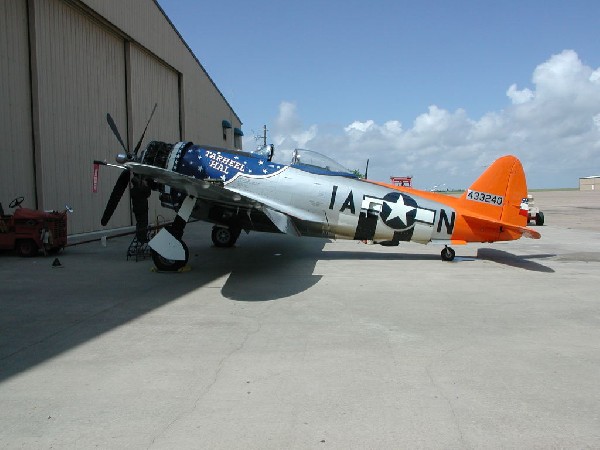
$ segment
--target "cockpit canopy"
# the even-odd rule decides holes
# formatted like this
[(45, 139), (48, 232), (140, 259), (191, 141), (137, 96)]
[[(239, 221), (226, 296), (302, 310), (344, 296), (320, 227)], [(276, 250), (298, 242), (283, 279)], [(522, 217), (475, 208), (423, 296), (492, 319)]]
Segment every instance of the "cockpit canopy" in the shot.
[(301, 170), (313, 173), (357, 178), (356, 174), (349, 170), (330, 158), (320, 153), (304, 149), (294, 149), (291, 166)]
[(274, 145), (270, 144), (268, 145), (264, 145), (258, 146), (256, 150), (255, 150), (250, 154), (260, 157), (265, 158), (269, 161), (271, 161), (273, 157), (274, 153)]

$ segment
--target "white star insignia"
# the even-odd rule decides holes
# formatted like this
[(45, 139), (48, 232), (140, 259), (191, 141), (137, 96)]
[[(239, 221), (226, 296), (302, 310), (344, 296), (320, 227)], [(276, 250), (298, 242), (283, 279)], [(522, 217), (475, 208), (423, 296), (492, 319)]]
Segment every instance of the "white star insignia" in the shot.
[(264, 163), (265, 162), (261, 160), (257, 163), (260, 165), (263, 165)]
[(404, 202), (403, 197), (400, 197), (397, 202), (386, 202), (390, 208), (390, 213), (387, 219), (388, 222), (397, 218), (403, 222), (407, 227), (409, 222), (407, 215), (416, 209), (414, 207), (405, 205)]

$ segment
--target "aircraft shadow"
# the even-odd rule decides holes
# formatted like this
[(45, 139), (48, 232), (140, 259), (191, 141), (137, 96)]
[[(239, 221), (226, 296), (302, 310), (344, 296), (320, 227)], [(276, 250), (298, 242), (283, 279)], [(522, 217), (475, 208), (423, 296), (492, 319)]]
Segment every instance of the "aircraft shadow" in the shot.
[(327, 241), (323, 239), (300, 239), (278, 236), (272, 236), (267, 239), (261, 239), (254, 235), (252, 239), (244, 240), (243, 245), (229, 249), (220, 249), (212, 248), (210, 252), (227, 256), (226, 260), (221, 260), (218, 264), (228, 271), (229, 275), (221, 290), (222, 295), (226, 298), (238, 301), (265, 301), (276, 300), (292, 296), (302, 292), (315, 285), (323, 277), (313, 274), (315, 266), (322, 254), (322, 249)]
[(431, 254), (414, 254), (397, 252), (399, 253), (379, 253), (362, 251), (327, 251), (322, 253), (319, 259), (322, 260), (355, 260), (378, 261), (422, 261), (429, 260), (440, 261), (440, 256)]
[[(322, 239), (297, 239), (284, 236), (255, 234), (247, 239), (240, 238), (239, 248), (219, 249), (211, 246), (206, 228), (189, 227), (190, 266), (192, 270), (184, 273), (151, 273), (152, 261), (148, 259), (137, 262), (127, 261), (125, 256), (130, 237), (111, 240), (105, 249), (97, 242), (68, 248), (58, 256), (62, 268), (52, 268), (53, 257), (22, 258), (8, 254), (0, 257), (0, 283), (2, 290), (0, 297), (0, 383), (41, 363), (137, 319), (202, 287), (218, 287), (224, 298), (241, 301), (266, 301), (290, 297), (315, 285), (322, 277), (312, 274), (326, 241)], [(197, 295), (198, 307), (202, 308), (203, 296)]]
[(505, 251), (488, 248), (480, 248), (477, 252), (477, 259), (486, 260), (513, 267), (530, 271), (549, 273), (554, 273), (555, 271), (551, 268), (531, 260), (538, 259), (544, 259), (557, 256), (554, 254), (544, 254), (521, 256), (515, 255)]

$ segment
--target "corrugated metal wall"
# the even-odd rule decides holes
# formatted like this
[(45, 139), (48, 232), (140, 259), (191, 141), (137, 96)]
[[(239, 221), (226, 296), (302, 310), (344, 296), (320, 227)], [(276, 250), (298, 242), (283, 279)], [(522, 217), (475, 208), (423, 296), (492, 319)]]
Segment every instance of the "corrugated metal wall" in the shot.
[[(168, 22), (154, 0), (81, 0), (87, 5), (120, 29), (125, 30), (129, 36), (182, 74), (183, 93), (182, 97), (184, 114), (182, 118), (185, 140), (211, 145), (234, 148), (232, 129), (228, 134), (227, 142), (222, 139), (222, 120), (227, 120), (235, 127), (240, 128), (242, 123), (209, 76)], [(198, 23), (207, 20), (218, 20), (213, 17), (198, 17)], [(196, 31), (201, 34), (201, 26)], [(132, 9), (137, 14), (131, 14)]]
[[(152, 140), (178, 141), (185, 140), (233, 148), (233, 136), (223, 142), (221, 122), (224, 118), (240, 128), (240, 120), (153, 0), (0, 0), (0, 91), (3, 100), (0, 104), (0, 132), (3, 137), (0, 156), (0, 201), (6, 204), (17, 195), (26, 196), (28, 206), (43, 209), (62, 209), (67, 203), (76, 210), (69, 220), (69, 234), (100, 230), (101, 215), (118, 175), (118, 170), (101, 167), (97, 195), (91, 192), (93, 159), (112, 161), (121, 148), (106, 122), (106, 113), (111, 114), (128, 146), (133, 149), (141, 134), (154, 104), (159, 104), (142, 145)], [(112, 228), (132, 225), (127, 193), (108, 226)], [(150, 218), (160, 215), (172, 217), (172, 211), (161, 209), (156, 199), (151, 202)]]
[[(70, 232), (79, 233), (98, 229), (102, 210), (119, 172), (105, 169), (101, 174), (98, 195), (91, 194), (92, 162), (93, 158), (113, 161), (119, 146), (106, 122), (106, 113), (110, 112), (123, 135), (127, 129), (124, 43), (122, 39), (86, 18), (83, 14), (59, 0), (35, 2), (35, 63), (33, 72), (38, 88), (36, 102), (38, 107), (39, 139), (37, 146), (37, 165), (38, 198), (43, 209), (61, 209), (67, 203), (76, 211), (70, 218)], [(111, 221), (112, 226), (125, 226), (131, 223), (127, 202), (122, 202)]]
[(22, 0), (1, 0), (0, 5), (0, 147), (0, 202), (4, 206), (5, 213), (9, 213), (8, 203), (17, 196), (25, 196), (24, 207), (35, 207), (35, 192), (32, 125), (31, 120), (31, 108), (29, 58), (27, 4)]
[[(130, 71), (132, 83), (130, 88), (131, 96), (131, 115), (132, 119), (131, 136), (132, 146), (135, 146), (143, 132), (155, 104), (158, 105), (147, 131), (141, 149), (145, 147), (151, 140), (160, 140), (173, 143), (181, 140), (180, 121), (179, 79), (178, 73), (138, 46), (131, 44), (129, 48)], [(157, 216), (172, 219), (175, 215), (173, 211), (161, 207), (157, 193), (153, 193), (149, 203), (149, 214), (150, 222), (154, 221)]]

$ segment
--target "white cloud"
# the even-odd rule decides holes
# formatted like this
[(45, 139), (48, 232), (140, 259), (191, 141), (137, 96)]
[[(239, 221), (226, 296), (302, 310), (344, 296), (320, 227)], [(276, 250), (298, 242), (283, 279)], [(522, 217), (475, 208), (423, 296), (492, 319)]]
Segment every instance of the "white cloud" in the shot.
[(300, 147), (324, 152), (349, 168), (362, 170), (368, 157), (370, 161), (369, 177), (382, 181), (388, 181), (390, 175), (414, 175), (416, 187), (425, 188), (445, 183), (449, 187), (463, 188), (468, 186), (488, 164), (501, 155), (511, 153), (519, 157), (524, 165), (531, 187), (549, 187), (576, 186), (578, 177), (600, 172), (600, 68), (593, 69), (583, 64), (574, 50), (565, 50), (537, 66), (532, 75), (532, 86), (518, 90), (516, 83), (509, 86), (506, 92), (510, 102), (504, 110), (491, 112), (478, 119), (469, 118), (465, 110), (449, 111), (435, 104), (416, 118), (410, 128), (404, 128), (398, 120), (390, 120), (380, 125), (373, 120), (355, 121), (344, 127), (320, 127), (316, 125), (305, 126), (298, 114), (296, 104), (282, 101), (271, 134), (281, 156), (289, 154), (293, 148)]
[(372, 130), (375, 125), (374, 120), (369, 120), (365, 122), (356, 121), (349, 125), (344, 129), (350, 136), (355, 135), (353, 136), (358, 136)]
[(526, 88), (522, 90), (518, 90), (516, 84), (512, 84), (506, 93), (509, 98), (511, 99), (513, 104), (522, 104), (527, 102), (533, 99), (533, 93), (530, 89)]

